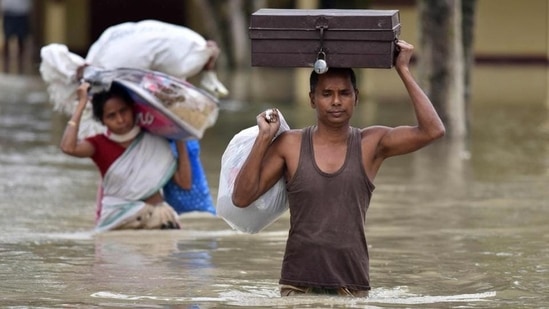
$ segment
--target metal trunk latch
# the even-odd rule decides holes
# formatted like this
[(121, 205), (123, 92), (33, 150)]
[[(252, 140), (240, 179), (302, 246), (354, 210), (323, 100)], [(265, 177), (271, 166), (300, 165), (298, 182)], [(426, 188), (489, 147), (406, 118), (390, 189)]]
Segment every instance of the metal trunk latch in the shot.
[(327, 22), (325, 19), (321, 18), (317, 24), (316, 28), (320, 30), (320, 47), (316, 60), (314, 64), (314, 71), (318, 74), (323, 74), (327, 72), (329, 68), (328, 67), (326, 58), (326, 54), (323, 48), (324, 32), (324, 30), (328, 28)]

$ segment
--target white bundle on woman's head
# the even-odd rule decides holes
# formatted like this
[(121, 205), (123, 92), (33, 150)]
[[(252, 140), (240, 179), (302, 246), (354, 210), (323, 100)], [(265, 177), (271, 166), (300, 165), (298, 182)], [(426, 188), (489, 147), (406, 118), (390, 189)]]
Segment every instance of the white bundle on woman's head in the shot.
[[(80, 83), (76, 76), (78, 68), (85, 64), (85, 60), (80, 56), (69, 51), (66, 45), (53, 43), (42, 47), (40, 53), (41, 57), (40, 70), (41, 76), (46, 84), (50, 100), (54, 106), (54, 110), (62, 112), (69, 116), (73, 114), (78, 103), (76, 92)], [(79, 130), (79, 138), (82, 138), (99, 133), (104, 132), (105, 128), (101, 123), (94, 121), (92, 115), (91, 105), (89, 102), (81, 118)]]
[(85, 61), (82, 57), (69, 51), (66, 45), (53, 43), (42, 47), (40, 53), (41, 57), (40, 70), (41, 76), (46, 84), (50, 100), (54, 105), (54, 109), (62, 111), (70, 115), (73, 111), (75, 107), (76, 93), (79, 83), (76, 77), (77, 70), (80, 66), (84, 65)]

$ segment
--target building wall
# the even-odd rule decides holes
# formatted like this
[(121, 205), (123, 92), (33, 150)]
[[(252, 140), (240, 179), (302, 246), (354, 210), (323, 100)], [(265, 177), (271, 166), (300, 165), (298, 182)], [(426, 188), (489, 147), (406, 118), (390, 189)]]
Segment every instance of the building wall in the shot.
[(487, 58), (518, 59), (534, 59), (547, 61), (548, 55), (547, 47), (549, 38), (548, 27), (549, 1), (545, 0), (528, 0), (524, 1), (506, 0), (477, 0), (478, 2), (475, 34), (476, 38), (475, 45), (475, 51), (480, 60)]
[[(508, 0), (477, 0), (477, 5), (475, 35), (475, 51), (480, 60), (497, 60), (498, 56), (502, 60), (527, 60), (546, 61), (549, 56), (548, 49), (549, 39), (548, 26), (549, 0), (528, 0), (524, 1)], [(40, 45), (53, 42), (64, 43), (77, 49), (86, 48), (98, 35), (100, 29), (91, 30), (92, 16), (89, 10), (93, 9), (98, 12), (93, 16), (94, 20), (107, 19), (112, 15), (122, 16), (119, 9), (114, 10), (104, 5), (112, 0), (62, 0), (41, 0), (37, 7), (42, 10), (44, 27), (36, 27), (44, 33), (36, 36), (42, 40), (36, 43)], [(399, 9), (402, 27), (401, 37), (413, 44), (417, 45), (418, 18), (414, 1), (373, 1), (372, 9)], [(182, 24), (187, 18), (192, 26), (196, 24), (198, 28), (201, 21), (196, 19), (199, 14), (190, 14), (196, 7), (191, 2), (185, 6), (189, 9), (178, 9), (177, 14), (181, 16), (178, 24)], [(128, 15), (130, 19), (151, 18), (158, 18), (158, 14), (151, 16), (154, 12), (143, 10), (138, 10), (136, 4), (141, 0), (128, 0), (135, 5), (132, 11), (143, 13), (139, 15), (133, 14)], [(297, 5), (301, 7), (309, 7), (314, 6), (315, 0), (298, 0)]]
[(41, 22), (43, 23), (43, 27), (36, 27), (37, 30), (42, 30), (42, 33), (36, 34), (38, 46), (46, 45), (52, 43), (58, 43), (67, 45), (72, 50), (86, 49), (90, 41), (89, 32), (89, 23), (88, 0), (66, 0), (62, 1), (56, 0), (43, 0), (38, 7)]
[(176, 24), (184, 24), (186, 16), (185, 11), (186, 4), (179, 0), (164, 0), (157, 2), (146, 0), (58, 0), (42, 0), (40, 7), (44, 25), (42, 29), (43, 33), (36, 37), (41, 38), (37, 43), (41, 45), (52, 43), (59, 43), (67, 45), (71, 51), (81, 55), (85, 55), (89, 47), (101, 34), (107, 28), (112, 25), (128, 21), (137, 21), (145, 19), (157, 19)]
[[(491, 96), (493, 85), (492, 78), (500, 84), (507, 100), (518, 100), (519, 95), (527, 94), (535, 101), (542, 97), (546, 97), (549, 81), (546, 70), (549, 57), (549, 0), (477, 0), (477, 7), (475, 19), (475, 36), (474, 49), (477, 60), (477, 65), (473, 74), (474, 92), (475, 96), (488, 97), (488, 101), (496, 101)], [(54, 42), (67, 44), (72, 51), (84, 53), (93, 41), (90, 28), (92, 23), (89, 7), (90, 0), (40, 0), (37, 7), (42, 15), (41, 22), (44, 27), (35, 27), (43, 32), (35, 34), (37, 47)], [(400, 81), (393, 70), (358, 69), (361, 85), (362, 93), (372, 99), (391, 96), (398, 97), (404, 94)], [(414, 0), (371, 1), (373, 9), (399, 9), (402, 24), (401, 37), (419, 48), (417, 31), (419, 22)], [(495, 65), (517, 65), (528, 65), (531, 72), (526, 76), (536, 76), (535, 83), (516, 79), (517, 73), (512, 73), (508, 70), (500, 71), (489, 69)], [(186, 10), (181, 18), (188, 20), (191, 27), (200, 27), (200, 14), (193, 14), (197, 9), (192, 1), (186, 4)], [(292, 78), (288, 78), (290, 85), (307, 85), (310, 69), (297, 69)], [(307, 102), (307, 91), (302, 87), (294, 87), (294, 100)], [(317, 0), (298, 0), (296, 4), (304, 8), (313, 7)], [(128, 0), (133, 4), (148, 0)], [(112, 0), (98, 0), (106, 3)], [(96, 14), (95, 20), (102, 17)]]
[[(549, 73), (547, 64), (549, 60), (549, 0), (528, 0), (524, 1), (506, 0), (477, 0), (474, 48), (476, 63), (472, 73), (472, 101), (484, 104), (549, 104)], [(400, 100), (405, 99), (406, 94), (398, 77), (394, 70), (381, 70), (365, 69), (361, 71), (363, 93), (369, 100)], [(415, 45), (419, 49), (417, 29), (419, 21), (415, 6), (401, 7), (402, 38)], [(379, 9), (399, 9), (398, 7), (384, 6), (375, 6)]]
[[(474, 50), (479, 62), (519, 62), (528, 63), (535, 62), (542, 63), (548, 61), (549, 28), (548, 24), (549, 0), (528, 0), (524, 1), (508, 0), (477, 0), (475, 20), (475, 34)], [(376, 1), (372, 8), (379, 9), (399, 9), (402, 27), (401, 37), (418, 47), (418, 16), (416, 7), (412, 5), (399, 5), (381, 4), (383, 1)], [(390, 0), (385, 2), (392, 3)]]

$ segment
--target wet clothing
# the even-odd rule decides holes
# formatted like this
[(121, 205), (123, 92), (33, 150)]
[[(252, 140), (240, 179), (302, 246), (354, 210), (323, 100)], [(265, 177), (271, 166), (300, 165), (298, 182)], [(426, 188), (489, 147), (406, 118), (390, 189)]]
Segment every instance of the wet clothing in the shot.
[(174, 214), (174, 211), (172, 207), (166, 203), (160, 203), (162, 204), (154, 205), (146, 204), (139, 212), (134, 215), (127, 218), (117, 226), (114, 228), (115, 230), (132, 229), (179, 229), (180, 227), (177, 218)]
[(280, 284), (316, 289), (335, 290), (343, 288), (353, 291), (366, 291), (370, 289), (369, 278), (369, 258), (364, 229), (366, 214), (374, 187), (367, 176), (362, 163), (361, 142), (361, 134), (359, 129), (353, 127), (349, 135), (345, 160), (341, 168), (333, 173), (326, 173), (320, 170), (315, 161), (312, 140), (312, 126), (303, 130), (299, 161), (295, 174), (287, 184), (290, 213), (290, 228), (282, 266)]
[[(154, 205), (147, 204), (143, 201), (155, 194), (171, 179), (177, 167), (177, 162), (171, 150), (168, 140), (142, 131), (128, 147), (124, 148), (124, 152), (109, 165), (102, 178), (102, 183), (100, 189), (98, 216), (95, 230), (99, 232), (124, 228), (140, 228), (157, 229), (172, 226), (180, 227), (177, 221), (177, 214), (172, 207), (166, 204)], [(96, 148), (96, 154), (104, 155), (109, 159), (101, 160), (95, 162), (109, 162), (114, 160), (106, 154), (109, 150), (118, 151), (117, 147), (111, 146), (103, 148)], [(97, 136), (90, 139), (105, 142), (102, 146), (109, 145), (102, 138)]]
[(98, 168), (103, 178), (104, 176), (110, 166), (124, 153), (126, 149), (118, 143), (111, 140), (104, 134), (98, 134), (85, 139), (89, 142), (95, 147), (95, 151), (91, 158), (94, 162)]
[(308, 294), (325, 295), (337, 295), (341, 296), (362, 297), (368, 297), (370, 291), (366, 290), (351, 290), (347, 288), (337, 288), (329, 289), (321, 288), (303, 287), (299, 287), (288, 285), (281, 285), (280, 290), (281, 296), (296, 296)]

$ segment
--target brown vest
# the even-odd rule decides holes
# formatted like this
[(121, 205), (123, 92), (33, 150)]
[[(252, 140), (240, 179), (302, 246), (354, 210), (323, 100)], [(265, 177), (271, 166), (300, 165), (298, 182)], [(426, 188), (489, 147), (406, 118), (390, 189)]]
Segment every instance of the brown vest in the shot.
[(369, 258), (364, 229), (366, 213), (374, 187), (366, 174), (362, 164), (361, 139), (360, 129), (353, 128), (349, 137), (345, 162), (339, 171), (330, 174), (322, 172), (315, 163), (312, 141), (312, 126), (303, 130), (299, 162), (294, 176), (287, 185), (290, 213), (290, 229), (282, 267), (280, 284), (322, 288), (337, 288), (344, 287), (354, 290), (370, 290), (369, 277)]

